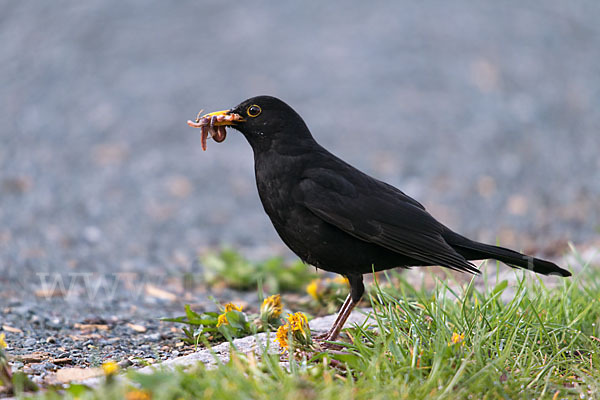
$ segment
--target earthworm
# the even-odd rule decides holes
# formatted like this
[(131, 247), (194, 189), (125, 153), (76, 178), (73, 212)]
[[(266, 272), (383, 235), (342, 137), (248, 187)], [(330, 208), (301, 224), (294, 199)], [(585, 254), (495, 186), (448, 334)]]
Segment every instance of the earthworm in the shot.
[(206, 151), (207, 147), (208, 127), (209, 126), (203, 125), (200, 127), (201, 131), (201, 146), (203, 151)]
[(187, 122), (189, 126), (201, 129), (201, 145), (204, 152), (207, 147), (207, 140), (209, 136), (218, 143), (223, 142), (226, 138), (226, 125), (215, 125), (218, 123), (225, 121), (242, 121), (243, 119), (237, 114), (236, 114), (205, 116), (201, 117), (202, 109), (198, 115), (195, 121), (188, 120)]

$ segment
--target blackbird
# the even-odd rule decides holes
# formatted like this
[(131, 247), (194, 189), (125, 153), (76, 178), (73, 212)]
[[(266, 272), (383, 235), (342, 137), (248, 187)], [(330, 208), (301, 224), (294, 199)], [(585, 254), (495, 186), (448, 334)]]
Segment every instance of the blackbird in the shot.
[(332, 327), (321, 339), (335, 340), (351, 312), (364, 293), (363, 274), (399, 267), (436, 265), (459, 271), (478, 273), (478, 269), (469, 260), (495, 259), (515, 268), (528, 269), (541, 274), (568, 277), (571, 273), (548, 261), (525, 255), (509, 249), (473, 241), (451, 230), (428, 213), (424, 206), (395, 187), (367, 175), (334, 155), (317, 143), (300, 115), (284, 102), (272, 96), (259, 96), (248, 99), (232, 109), (208, 114), (188, 124), (213, 133), (222, 132), (225, 126), (232, 127), (242, 133), (251, 146), (254, 154), (256, 184), (263, 207), (283, 242), (307, 264), (348, 277), (350, 291)]

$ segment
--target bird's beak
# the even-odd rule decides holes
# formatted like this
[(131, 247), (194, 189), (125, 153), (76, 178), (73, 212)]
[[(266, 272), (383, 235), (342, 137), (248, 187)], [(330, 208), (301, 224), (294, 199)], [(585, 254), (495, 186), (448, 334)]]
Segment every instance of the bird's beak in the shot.
[(231, 126), (238, 122), (244, 122), (244, 118), (240, 115), (236, 113), (232, 113), (231, 110), (223, 110), (205, 114), (200, 116), (201, 111), (197, 117), (195, 121), (196, 122), (188, 120), (188, 124), (189, 126), (198, 128), (204, 126)]

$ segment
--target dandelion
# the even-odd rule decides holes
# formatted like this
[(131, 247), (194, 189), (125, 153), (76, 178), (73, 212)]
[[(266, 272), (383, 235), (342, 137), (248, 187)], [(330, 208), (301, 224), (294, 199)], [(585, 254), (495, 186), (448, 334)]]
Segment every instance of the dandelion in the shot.
[(349, 284), (347, 278), (343, 276), (338, 276), (334, 278), (315, 279), (310, 282), (306, 288), (306, 292), (315, 300), (321, 303), (327, 303), (334, 302), (343, 292)]
[(288, 347), (288, 342), (289, 328), (290, 328), (289, 324), (284, 324), (277, 329), (275, 342), (278, 342), (280, 347), (283, 349), (287, 349)]
[(309, 329), (308, 327), (308, 323), (307, 318), (303, 313), (299, 312), (296, 312), (298, 313), (288, 315), (288, 320), (294, 332), (298, 331), (303, 332), (307, 329)]
[(338, 276), (337, 276), (333, 279), (331, 281), (338, 284), (347, 285), (349, 284), (348, 278), (344, 276), (340, 275)]
[(228, 323), (227, 316), (226, 318), (226, 313), (225, 313), (218, 315), (217, 325), (215, 326), (219, 327), (223, 325), (227, 325)]
[(119, 367), (117, 363), (113, 361), (107, 361), (102, 364), (102, 369), (104, 373), (105, 376), (111, 376), (117, 373), (119, 369)]
[(7, 342), (6, 344), (5, 337), (6, 337), (4, 333), (0, 334), (0, 349), (4, 349), (8, 347)]
[(267, 314), (276, 318), (280, 316), (282, 312), (282, 307), (281, 298), (279, 294), (278, 294), (267, 297), (262, 304), (260, 309), (262, 314)]
[(320, 299), (319, 290), (319, 285), (320, 279), (313, 279), (306, 288), (306, 291), (313, 299), (318, 300)]
[(307, 318), (302, 312), (296, 312), (298, 313), (288, 315), (286, 324), (279, 327), (276, 334), (276, 342), (279, 342), (280, 347), (284, 348), (284, 349), (289, 347), (288, 339), (291, 339), (296, 348), (305, 349), (312, 347), (312, 340), (311, 333)]
[(229, 324), (228, 320), (226, 315), (228, 312), (235, 311), (241, 312), (243, 307), (242, 306), (238, 306), (231, 302), (226, 304), (223, 313), (218, 316), (217, 325), (215, 326), (220, 327), (221, 325), (225, 325)]
[(151, 396), (149, 392), (143, 390), (139, 390), (135, 389), (135, 390), (130, 391), (125, 394), (125, 399), (128, 400), (150, 400)]
[(230, 302), (225, 305), (225, 313), (232, 311), (236, 311), (241, 312), (243, 308), (242, 306), (238, 306), (233, 303)]
[(283, 309), (280, 295), (276, 294), (265, 298), (260, 308), (260, 319), (269, 323), (276, 322), (280, 317), (282, 313)]
[(451, 338), (451, 342), (448, 343), (448, 346), (452, 346), (450, 345), (461, 343), (461, 345), (464, 345), (463, 341), (464, 339), (464, 333), (459, 334), (455, 332), (454, 332)]

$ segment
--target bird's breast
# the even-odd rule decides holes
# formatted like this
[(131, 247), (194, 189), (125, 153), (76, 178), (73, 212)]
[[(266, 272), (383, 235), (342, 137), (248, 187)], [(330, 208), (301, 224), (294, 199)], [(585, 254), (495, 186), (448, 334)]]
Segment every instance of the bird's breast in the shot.
[(305, 164), (297, 157), (289, 157), (274, 155), (274, 156), (255, 159), (255, 172), (257, 188), (261, 202), (274, 227), (284, 242), (304, 260), (306, 253), (304, 245), (318, 234), (322, 221), (309, 211), (294, 194), (301, 180)]
[(301, 173), (301, 166), (293, 160), (277, 159), (271, 158), (271, 161), (259, 159), (255, 160), (255, 169), (256, 183), (260, 199), (266, 212), (274, 224), (282, 224), (291, 217), (297, 205), (294, 200), (292, 195), (295, 186), (299, 184)]

